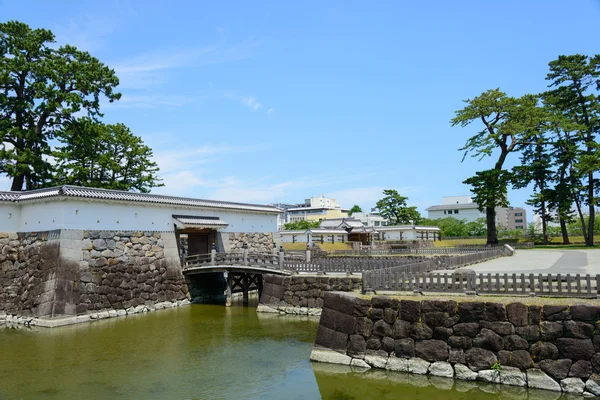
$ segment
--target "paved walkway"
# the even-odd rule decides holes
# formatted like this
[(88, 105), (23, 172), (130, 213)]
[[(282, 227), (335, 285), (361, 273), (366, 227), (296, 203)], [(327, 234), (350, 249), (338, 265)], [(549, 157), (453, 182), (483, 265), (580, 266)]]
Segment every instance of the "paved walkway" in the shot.
[(587, 250), (519, 250), (511, 257), (503, 257), (482, 263), (466, 267), (480, 273), (527, 273), (531, 272), (536, 273), (567, 274), (588, 274), (593, 275), (600, 274), (600, 249)]

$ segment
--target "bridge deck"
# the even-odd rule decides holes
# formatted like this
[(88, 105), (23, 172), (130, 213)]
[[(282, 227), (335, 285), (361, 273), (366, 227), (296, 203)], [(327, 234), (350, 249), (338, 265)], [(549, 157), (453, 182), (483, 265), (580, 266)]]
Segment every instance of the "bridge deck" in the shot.
[(264, 273), (288, 276), (292, 274), (290, 271), (281, 270), (277, 269), (260, 266), (242, 265), (205, 265), (201, 266), (193, 266), (183, 268), (183, 274), (196, 274), (216, 272), (250, 273), (259, 274), (266, 274)]

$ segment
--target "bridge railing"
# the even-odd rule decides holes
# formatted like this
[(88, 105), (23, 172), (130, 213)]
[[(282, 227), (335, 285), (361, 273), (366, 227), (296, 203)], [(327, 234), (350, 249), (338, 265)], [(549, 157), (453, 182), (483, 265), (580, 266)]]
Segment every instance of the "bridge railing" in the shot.
[(291, 257), (285, 257), (284, 252), (274, 253), (251, 252), (246, 249), (242, 251), (230, 252), (217, 252), (214, 248), (210, 253), (193, 255), (186, 257), (184, 264), (185, 269), (189, 268), (200, 267), (232, 265), (241, 266), (251, 266), (276, 269), (283, 269), (284, 264), (284, 260), (292, 261), (290, 260), (301, 261), (297, 256)]

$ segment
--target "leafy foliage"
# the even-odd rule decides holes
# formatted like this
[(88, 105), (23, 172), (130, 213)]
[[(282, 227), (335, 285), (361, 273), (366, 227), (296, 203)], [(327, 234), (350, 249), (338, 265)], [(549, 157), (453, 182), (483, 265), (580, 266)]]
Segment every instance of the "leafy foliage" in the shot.
[(32, 29), (22, 22), (11, 21), (0, 24), (0, 171), (13, 178), (11, 190), (33, 189), (42, 186), (51, 179), (52, 166), (47, 157), (52, 152), (49, 142), (64, 125), (70, 122), (76, 113), (83, 113), (94, 119), (100, 117), (100, 98), (105, 97), (110, 102), (120, 99), (120, 94), (113, 91), (119, 82), (114, 71), (89, 54), (68, 45), (56, 48), (54, 33), (44, 29)]
[(301, 220), (299, 221), (290, 222), (285, 224), (284, 225), (284, 230), (306, 230), (312, 228), (318, 228), (320, 224), (321, 221), (313, 221)]
[(362, 211), (361, 207), (357, 205), (353, 205), (351, 209), (349, 210), (348, 215), (351, 216), (352, 216), (353, 213), (362, 212)]
[(382, 191), (385, 197), (381, 199), (375, 204), (378, 209), (381, 217), (388, 219), (390, 221), (390, 225), (395, 225), (417, 223), (421, 220), (420, 214), (415, 206), (407, 206), (408, 197), (401, 196), (396, 190), (390, 189)]
[(475, 221), (468, 222), (462, 218), (462, 220), (450, 217), (438, 219), (422, 219), (419, 224), (426, 226), (436, 226), (440, 228), (443, 237), (476, 237), (485, 236), (486, 232), (486, 227), (485, 218), (480, 218)]
[(66, 129), (58, 134), (59, 139), (63, 146), (59, 147), (52, 153), (56, 160), (56, 172), (53, 179), (53, 185), (69, 184), (119, 190), (134, 190), (146, 193), (153, 187), (163, 186), (156, 175), (158, 168), (156, 163), (152, 159), (152, 150), (138, 137), (132, 134), (129, 128), (122, 124), (106, 125), (97, 122), (89, 118), (81, 118), (67, 125)]

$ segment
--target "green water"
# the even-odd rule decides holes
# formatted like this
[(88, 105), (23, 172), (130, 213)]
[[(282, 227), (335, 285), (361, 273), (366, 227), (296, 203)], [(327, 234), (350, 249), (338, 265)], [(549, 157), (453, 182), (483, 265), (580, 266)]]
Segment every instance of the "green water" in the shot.
[(310, 318), (257, 314), (254, 308), (193, 305), (186, 307), (54, 329), (0, 328), (0, 399), (320, 399), (476, 399), (548, 399), (559, 398), (555, 393), (464, 382), (382, 371), (352, 372), (349, 368), (308, 362), (318, 322)]

